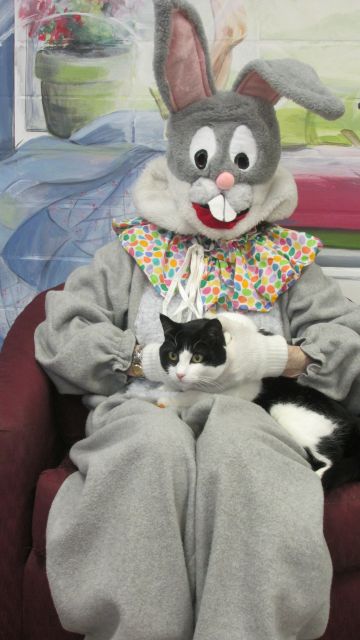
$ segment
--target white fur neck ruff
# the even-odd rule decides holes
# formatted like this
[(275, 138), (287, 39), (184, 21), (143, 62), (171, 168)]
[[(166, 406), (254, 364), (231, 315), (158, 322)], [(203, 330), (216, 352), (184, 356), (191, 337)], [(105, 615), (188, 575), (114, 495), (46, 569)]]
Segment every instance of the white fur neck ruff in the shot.
[(266, 221), (271, 222), (287, 218), (292, 214), (297, 204), (297, 191), (295, 182), (291, 174), (280, 164), (273, 176), (267, 183), (251, 186), (252, 195), (249, 213), (231, 229), (216, 229), (208, 227), (199, 220), (193, 208), (190, 195), (191, 185), (176, 178), (169, 170), (165, 156), (154, 160), (148, 165), (136, 183), (133, 194), (138, 214), (160, 227), (182, 234), (200, 234), (208, 238), (215, 240), (223, 239), (228, 240), (239, 238), (261, 222)]

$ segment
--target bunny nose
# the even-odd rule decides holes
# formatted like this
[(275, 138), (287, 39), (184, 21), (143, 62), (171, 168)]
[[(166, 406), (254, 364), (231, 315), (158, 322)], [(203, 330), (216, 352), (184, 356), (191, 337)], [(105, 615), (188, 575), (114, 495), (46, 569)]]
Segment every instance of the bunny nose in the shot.
[(233, 175), (229, 172), (223, 172), (218, 175), (218, 176), (216, 180), (216, 184), (219, 189), (224, 190), (228, 190), (233, 187), (235, 180)]

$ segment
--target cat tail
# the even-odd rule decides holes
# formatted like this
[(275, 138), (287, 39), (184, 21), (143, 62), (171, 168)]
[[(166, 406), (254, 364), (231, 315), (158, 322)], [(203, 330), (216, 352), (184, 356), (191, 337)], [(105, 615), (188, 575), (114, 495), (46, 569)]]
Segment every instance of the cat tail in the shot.
[(332, 467), (326, 471), (322, 477), (322, 482), (324, 490), (327, 491), (334, 489), (343, 484), (360, 480), (360, 454), (350, 458), (345, 458), (334, 463)]

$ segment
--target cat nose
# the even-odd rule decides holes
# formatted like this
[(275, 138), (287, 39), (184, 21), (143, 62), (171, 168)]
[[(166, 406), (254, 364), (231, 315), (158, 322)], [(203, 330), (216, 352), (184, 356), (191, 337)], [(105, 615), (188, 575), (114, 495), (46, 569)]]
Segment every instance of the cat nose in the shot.
[(185, 373), (178, 373), (176, 374), (178, 379), (181, 380), (185, 377)]
[(222, 190), (228, 190), (234, 186), (235, 180), (234, 176), (229, 172), (221, 172), (218, 176), (215, 182), (216, 182), (217, 187)]

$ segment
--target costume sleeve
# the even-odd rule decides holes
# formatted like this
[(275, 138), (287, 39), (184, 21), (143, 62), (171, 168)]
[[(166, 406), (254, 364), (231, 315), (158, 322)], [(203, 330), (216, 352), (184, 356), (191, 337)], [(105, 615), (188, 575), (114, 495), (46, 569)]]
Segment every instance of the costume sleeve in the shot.
[(288, 292), (285, 301), (285, 312), (289, 320), (292, 343), (299, 346), (314, 361), (298, 379), (301, 384), (312, 387), (337, 400), (346, 400), (356, 412), (360, 412), (360, 307), (344, 297), (337, 282), (325, 276), (318, 265), (314, 264), (305, 269), (299, 280)]
[(122, 248), (118, 240), (98, 250), (91, 264), (75, 270), (67, 280), (63, 291), (50, 291), (46, 297), (46, 320), (37, 327), (35, 334), (35, 352), (37, 360), (44, 368), (55, 384), (60, 393), (109, 395), (119, 390), (126, 382), (126, 370), (130, 364), (135, 342), (135, 335), (126, 326), (129, 296), (133, 265), (131, 259)]

